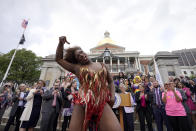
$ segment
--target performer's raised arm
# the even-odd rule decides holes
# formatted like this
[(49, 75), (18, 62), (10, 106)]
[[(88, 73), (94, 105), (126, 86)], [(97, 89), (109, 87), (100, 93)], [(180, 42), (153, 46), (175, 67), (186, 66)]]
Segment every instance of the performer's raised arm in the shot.
[(57, 63), (67, 70), (75, 74), (79, 78), (80, 84), (80, 88), (78, 93), (74, 94), (74, 109), (71, 120), (70, 125), (70, 131), (79, 131), (83, 130), (86, 131), (87, 128), (90, 122), (95, 123), (95, 131), (100, 126), (100, 130), (121, 131), (121, 128), (117, 118), (108, 104), (112, 107), (114, 102), (114, 91), (113, 81), (111, 76), (107, 69), (99, 63), (92, 62), (88, 56), (80, 47), (76, 47), (68, 48), (66, 51), (65, 58), (63, 55), (64, 42), (69, 43), (66, 41), (66, 37), (59, 37), (59, 44), (57, 48), (56, 55), (56, 59)]
[(59, 37), (59, 42), (56, 52), (56, 62), (60, 65), (65, 69), (75, 74), (76, 74), (77, 66), (76, 64), (71, 63), (64, 59), (63, 58), (63, 53), (65, 41), (68, 45), (70, 43), (68, 42), (67, 41), (65, 36), (61, 36), (63, 37)]

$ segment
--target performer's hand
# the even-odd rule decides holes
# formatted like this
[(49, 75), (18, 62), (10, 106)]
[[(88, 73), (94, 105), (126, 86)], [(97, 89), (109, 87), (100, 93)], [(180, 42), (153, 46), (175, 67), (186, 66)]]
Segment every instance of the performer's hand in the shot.
[(68, 44), (70, 44), (67, 40), (65, 36), (61, 36), (60, 38), (59, 36), (59, 43), (65, 44), (65, 42)]

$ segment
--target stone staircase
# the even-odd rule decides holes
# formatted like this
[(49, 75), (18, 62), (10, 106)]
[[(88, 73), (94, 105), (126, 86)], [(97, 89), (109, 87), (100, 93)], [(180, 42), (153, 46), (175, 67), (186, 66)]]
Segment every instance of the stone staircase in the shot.
[[(8, 108), (5, 112), (3, 117), (2, 120), (2, 124), (0, 126), (0, 131), (3, 131), (5, 126), (8, 119), (9, 113), (11, 108)], [(60, 119), (59, 120), (57, 130), (57, 131), (61, 131), (61, 126), (63, 121), (63, 117)], [(140, 127), (139, 122), (135, 122), (134, 124), (135, 128), (134, 126), (135, 130), (133, 131), (140, 131)], [(37, 126), (34, 131), (39, 131), (40, 127), (40, 121), (39, 119)], [(153, 123), (153, 127), (154, 131), (157, 131), (155, 123)], [(10, 129), (10, 131), (14, 131), (14, 126), (11, 126)], [(164, 126), (164, 131), (166, 131), (165, 127)], [(68, 131), (68, 129), (66, 130)], [(146, 127), (147, 129), (147, 126)]]
[[(0, 126), (0, 131), (3, 131), (5, 126), (8, 119), (8, 117), (6, 118), (5, 116), (2, 120), (2, 124)], [(133, 131), (140, 131), (140, 127), (139, 122), (135, 122), (134, 124), (135, 128), (134, 126), (135, 130)], [(59, 121), (60, 124), (58, 126), (57, 131), (61, 131), (61, 124), (63, 121), (62, 119), (60, 123)], [(35, 131), (39, 131), (40, 127), (39, 123), (34, 130)], [(14, 131), (14, 126), (13, 125), (11, 126), (9, 131)], [(156, 127), (155, 123), (153, 123), (153, 125), (154, 131), (157, 131), (155, 127)], [(68, 128), (67, 131), (69, 131)], [(166, 131), (166, 129), (163, 130)]]

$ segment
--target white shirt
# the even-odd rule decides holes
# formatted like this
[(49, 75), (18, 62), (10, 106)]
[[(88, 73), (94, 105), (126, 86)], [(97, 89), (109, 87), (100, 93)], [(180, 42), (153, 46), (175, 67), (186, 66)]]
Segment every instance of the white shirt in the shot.
[[(136, 105), (130, 92), (131, 107), (124, 107), (125, 113), (133, 113), (134, 111), (134, 106)], [(125, 94), (128, 94), (128, 92), (125, 92)]]
[[(20, 92), (20, 98), (24, 98), (25, 93), (24, 92)], [(20, 100), (18, 106), (25, 106), (23, 104), (23, 100)]]

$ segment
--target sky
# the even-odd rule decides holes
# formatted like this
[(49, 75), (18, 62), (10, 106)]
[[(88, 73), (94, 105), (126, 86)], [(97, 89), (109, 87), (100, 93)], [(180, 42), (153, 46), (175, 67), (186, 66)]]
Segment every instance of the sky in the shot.
[(69, 46), (81, 46), (84, 51), (88, 53), (91, 48), (97, 46), (98, 42), (104, 38), (104, 32), (109, 30), (111, 39), (115, 41), (117, 45), (125, 47), (127, 51), (139, 51), (141, 55), (153, 55), (160, 51), (169, 51), (181, 49), (196, 48), (196, 0), (0, 0), (0, 52), (5, 53), (9, 52), (11, 50), (16, 48), (21, 36), (23, 32), (23, 28), (21, 26), (23, 19), (28, 19), (29, 23), (25, 33), (26, 43), (19, 48), (26, 48), (33, 51), (39, 56), (44, 57), (51, 54), (55, 54), (59, 36), (66, 36), (71, 45)]

